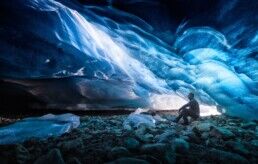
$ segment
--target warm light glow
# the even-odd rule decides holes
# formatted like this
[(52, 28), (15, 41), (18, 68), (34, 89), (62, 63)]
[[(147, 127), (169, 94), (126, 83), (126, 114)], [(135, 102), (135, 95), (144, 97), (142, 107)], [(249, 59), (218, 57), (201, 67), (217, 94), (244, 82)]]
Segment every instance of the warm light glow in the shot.
[[(177, 110), (181, 107), (188, 102), (188, 101), (181, 97), (177, 95), (173, 94), (169, 95), (170, 94), (164, 94), (162, 95), (153, 95), (151, 98), (151, 108), (155, 109), (156, 110)], [(200, 115), (203, 116), (215, 115), (219, 115), (222, 113), (219, 113), (215, 105), (211, 106), (203, 104), (200, 104)]]

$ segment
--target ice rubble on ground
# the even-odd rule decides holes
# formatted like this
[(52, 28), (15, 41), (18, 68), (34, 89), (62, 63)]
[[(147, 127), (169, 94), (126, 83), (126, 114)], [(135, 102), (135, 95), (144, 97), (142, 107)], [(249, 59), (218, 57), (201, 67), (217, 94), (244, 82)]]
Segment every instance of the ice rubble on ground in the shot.
[(45, 139), (52, 136), (59, 136), (70, 131), (74, 128), (78, 127), (80, 123), (80, 119), (78, 116), (71, 114), (64, 114), (58, 115), (48, 114), (41, 117), (36, 117), (26, 118), (17, 122), (4, 127), (0, 127), (0, 145), (5, 144), (9, 144), (20, 143), (27, 140), (32, 138)]
[[(90, 106), (94, 101), (102, 107), (106, 106), (113, 107), (121, 106), (125, 107), (140, 106), (156, 106), (151, 102), (156, 102), (168, 94), (170, 98), (177, 97), (172, 102), (178, 106), (183, 105), (181, 98), (185, 99), (188, 92), (195, 91), (198, 100), (204, 105), (215, 106), (220, 105), (225, 113), (235, 116), (252, 119), (258, 119), (258, 86), (257, 41), (254, 36), (250, 36), (252, 43), (245, 43), (250, 47), (232, 47), (224, 34), (210, 27), (196, 27), (187, 29), (177, 36), (174, 44), (168, 45), (154, 35), (149, 25), (133, 16), (111, 8), (92, 7), (84, 6), (57, 0), (38, 1), (34, 0), (26, 1), (19, 0), (15, 3), (23, 10), (15, 10), (15, 6), (11, 5), (7, 2), (0, 2), (11, 11), (13, 15), (22, 20), (26, 19), (26, 22), (11, 24), (20, 21), (10, 20), (1, 31), (1, 65), (4, 71), (1, 71), (1, 76), (39, 79), (44, 78), (59, 79), (61, 82), (64, 77), (78, 77), (67, 81), (62, 88), (64, 93), (74, 93), (77, 98), (73, 98), (68, 94), (63, 94), (60, 98), (60, 92), (54, 91), (60, 89), (58, 83), (41, 81), (40, 85), (32, 81), (23, 83), (13, 80), (12, 82), (24, 86), (27, 91), (49, 103), (53, 103), (86, 104)], [(23, 43), (23, 47), (14, 46), (13, 43)], [(44, 92), (53, 88), (53, 92)], [(120, 18), (122, 23), (113, 18)], [(16, 30), (17, 25), (23, 30)], [(29, 65), (27, 61), (35, 61)], [(8, 38), (14, 39), (7, 42)]]
[(132, 113), (124, 120), (123, 125), (124, 129), (131, 130), (134, 128), (138, 128), (139, 126), (143, 124), (148, 127), (155, 127), (156, 121), (154, 117), (148, 114), (143, 114), (144, 112), (148, 112), (148, 109), (145, 109), (139, 108), (134, 112)]

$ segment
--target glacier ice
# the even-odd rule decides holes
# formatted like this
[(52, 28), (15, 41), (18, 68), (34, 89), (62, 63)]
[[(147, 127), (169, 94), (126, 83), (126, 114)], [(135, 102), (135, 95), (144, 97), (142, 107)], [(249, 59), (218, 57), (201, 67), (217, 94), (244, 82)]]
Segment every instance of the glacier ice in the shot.
[(187, 30), (183, 32), (183, 34), (179, 37), (177, 39), (175, 43), (175, 46), (178, 50), (179, 48), (179, 53), (189, 52), (189, 51), (200, 48), (209, 48), (221, 50), (226, 50), (229, 48), (230, 48), (224, 35), (214, 29), (213, 29), (209, 27), (196, 27), (188, 29)]
[(80, 123), (80, 119), (78, 116), (71, 114), (64, 114), (58, 115), (49, 114), (39, 117), (33, 117), (24, 119), (10, 125), (3, 127), (0, 128), (0, 145), (5, 144), (9, 144), (20, 143), (26, 140), (33, 138), (45, 139), (52, 136), (58, 136), (62, 135), (62, 134), (70, 131), (74, 128), (78, 127)]
[[(169, 44), (157, 37), (151, 26), (136, 16), (120, 11), (111, 7), (87, 6), (80, 6), (73, 1), (53, 0), (31, 0), (27, 1), (17, 0), (13, 6), (12, 1), (1, 2), (1, 8), (8, 9), (6, 16), (11, 15), (13, 19), (5, 19), (0, 30), (0, 52), (1, 78), (8, 82), (21, 86), (28, 92), (52, 106), (89, 109), (96, 108), (107, 109), (111, 107), (147, 107), (159, 109), (167, 109), (176, 108), (184, 103), (188, 92), (194, 91), (207, 113), (208, 107), (215, 110), (217, 105), (222, 107), (227, 114), (253, 119), (258, 119), (258, 92), (257, 33), (241, 46), (237, 46), (241, 29), (235, 29), (241, 25), (237, 22), (220, 31), (211, 27), (192, 27), (180, 26), (175, 35), (175, 42)], [(244, 24), (241, 28), (245, 28)]]

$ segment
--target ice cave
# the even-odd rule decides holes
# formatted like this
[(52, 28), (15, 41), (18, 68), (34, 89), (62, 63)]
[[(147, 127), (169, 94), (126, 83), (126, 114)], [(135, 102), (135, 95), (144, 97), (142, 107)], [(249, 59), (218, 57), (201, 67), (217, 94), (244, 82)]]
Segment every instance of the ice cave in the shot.
[[(203, 0), (79, 0), (9, 0), (0, 2), (0, 160), (5, 163), (115, 163), (258, 163), (258, 9), (258, 2), (254, 0)], [(175, 119), (181, 108), (185, 104), (189, 104), (189, 93), (194, 94), (194, 101), (198, 102), (199, 118), (191, 120), (188, 126), (175, 123)]]

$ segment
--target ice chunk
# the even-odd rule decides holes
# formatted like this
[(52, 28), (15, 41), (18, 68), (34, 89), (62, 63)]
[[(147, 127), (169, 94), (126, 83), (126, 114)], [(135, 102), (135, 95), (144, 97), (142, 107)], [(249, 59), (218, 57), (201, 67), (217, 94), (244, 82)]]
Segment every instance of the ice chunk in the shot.
[(133, 113), (129, 115), (123, 123), (123, 125), (124, 129), (125, 129), (129, 130), (133, 128), (137, 128), (142, 124), (143, 124), (150, 127), (155, 127), (156, 120), (150, 115), (144, 114), (137, 114)]
[(0, 128), (0, 144), (11, 144), (20, 143), (27, 140), (31, 138), (34, 138), (45, 139), (52, 136), (59, 136), (70, 131), (74, 128), (78, 127), (80, 123), (80, 117), (72, 114), (64, 114), (58, 115), (48, 114), (41, 117), (37, 117), (27, 118), (10, 125)]

